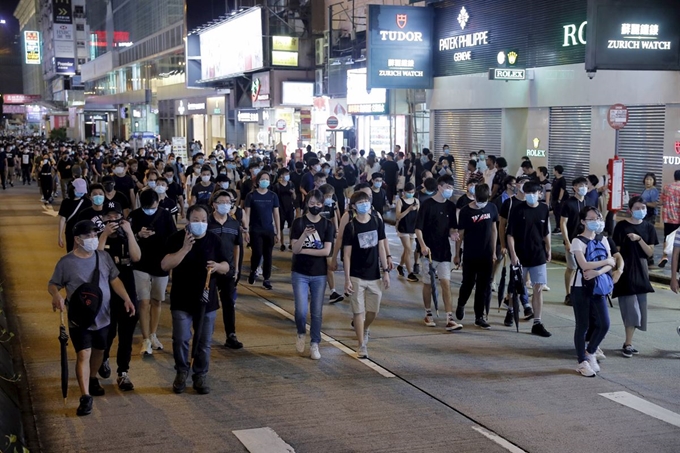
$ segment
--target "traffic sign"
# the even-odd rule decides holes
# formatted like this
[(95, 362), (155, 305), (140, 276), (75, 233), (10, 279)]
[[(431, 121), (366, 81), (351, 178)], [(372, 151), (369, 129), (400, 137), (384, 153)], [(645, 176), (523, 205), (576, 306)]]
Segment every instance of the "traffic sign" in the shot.
[(618, 130), (624, 128), (627, 124), (629, 120), (629, 112), (626, 106), (622, 104), (615, 104), (609, 108), (607, 119), (608, 123), (613, 129)]
[(287, 124), (285, 120), (281, 119), (276, 122), (275, 127), (277, 132), (282, 132), (286, 131), (287, 128)]
[(339, 121), (337, 117), (335, 116), (330, 116), (327, 120), (327, 127), (332, 130), (337, 128), (339, 125)]

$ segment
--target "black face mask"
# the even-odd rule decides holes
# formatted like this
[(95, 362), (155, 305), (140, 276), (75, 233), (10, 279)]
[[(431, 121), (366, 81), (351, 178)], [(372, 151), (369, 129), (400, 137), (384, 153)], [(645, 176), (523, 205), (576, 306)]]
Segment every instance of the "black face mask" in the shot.
[(315, 216), (320, 214), (322, 212), (322, 208), (317, 206), (310, 206), (309, 208), (308, 206), (309, 213)]

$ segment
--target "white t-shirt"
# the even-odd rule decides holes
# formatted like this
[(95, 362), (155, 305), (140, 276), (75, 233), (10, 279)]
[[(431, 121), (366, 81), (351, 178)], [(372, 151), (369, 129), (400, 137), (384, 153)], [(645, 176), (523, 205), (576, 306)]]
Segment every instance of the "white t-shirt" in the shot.
[[(574, 254), (577, 252), (581, 252), (585, 256), (587, 245), (581, 240), (577, 236), (571, 243), (571, 253)], [(581, 287), (583, 286), (582, 281), (582, 273), (580, 269), (577, 269), (572, 280), (572, 286)], [(608, 240), (603, 236), (602, 242), (608, 254), (608, 257), (611, 257), (611, 251)]]

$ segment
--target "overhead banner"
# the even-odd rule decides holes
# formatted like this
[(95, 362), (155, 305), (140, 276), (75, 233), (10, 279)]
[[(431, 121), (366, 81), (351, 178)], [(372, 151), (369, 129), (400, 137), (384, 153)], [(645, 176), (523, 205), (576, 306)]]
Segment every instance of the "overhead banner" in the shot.
[(25, 56), (25, 63), (28, 65), (37, 65), (41, 63), (41, 56), (40, 41), (39, 37), (40, 33), (37, 31), (25, 31), (24, 34)]
[(56, 24), (72, 24), (73, 17), (72, 16), (72, 9), (71, 0), (53, 0), (52, 8), (53, 12), (53, 22)]
[(434, 19), (434, 10), (429, 7), (418, 7), (383, 5), (368, 5), (367, 62), (367, 88), (412, 89), (427, 89), (433, 87), (432, 58), (432, 46)]
[(586, 71), (592, 72), (600, 70), (680, 70), (680, 2), (663, 0), (589, 0), (588, 5), (587, 41), (586, 46)]

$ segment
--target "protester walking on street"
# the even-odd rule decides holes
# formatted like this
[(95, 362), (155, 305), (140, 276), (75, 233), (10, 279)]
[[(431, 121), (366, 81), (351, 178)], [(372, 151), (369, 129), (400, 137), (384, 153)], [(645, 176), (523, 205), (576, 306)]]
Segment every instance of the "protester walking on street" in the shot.
[(411, 282), (419, 282), (418, 278), (414, 273), (412, 257), (413, 249), (413, 243), (416, 236), (415, 231), (420, 203), (415, 197), (415, 187), (411, 182), (407, 182), (404, 186), (403, 193), (404, 197), (399, 197), (396, 206), (396, 226), (397, 234), (402, 244), (402, 252), (397, 269), (399, 276), (405, 277)]
[(574, 195), (565, 200), (560, 207), (560, 228), (563, 238), (567, 266), (565, 270), (564, 279), (566, 294), (564, 302), (565, 305), (572, 305), (570, 295), (572, 283), (577, 266), (571, 247), (574, 240), (580, 233), (579, 226), (583, 224), (580, 214), (586, 206), (589, 206), (584, 198), (588, 191), (587, 187), (588, 181), (585, 177), (577, 177), (572, 183)]
[(661, 196), (662, 210), (664, 229), (664, 244), (663, 248), (664, 252), (660, 261), (657, 267), (664, 268), (668, 261), (668, 257), (665, 252), (667, 246), (666, 242), (669, 235), (680, 227), (680, 170), (674, 171), (674, 182), (667, 185), (663, 188)]
[(83, 178), (74, 179), (67, 189), (68, 198), (65, 196), (59, 208), (59, 221), (58, 244), (60, 248), (64, 248), (64, 238), (65, 240), (67, 254), (73, 250), (74, 240), (72, 232), (75, 225), (79, 219), (79, 214), (88, 208), (92, 206), (92, 201), (84, 196), (87, 195), (87, 183)]

